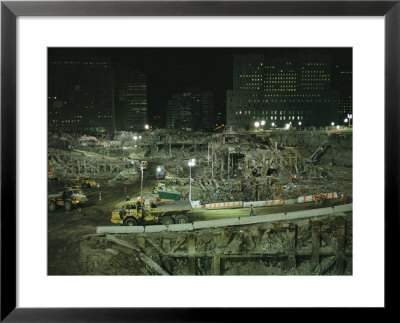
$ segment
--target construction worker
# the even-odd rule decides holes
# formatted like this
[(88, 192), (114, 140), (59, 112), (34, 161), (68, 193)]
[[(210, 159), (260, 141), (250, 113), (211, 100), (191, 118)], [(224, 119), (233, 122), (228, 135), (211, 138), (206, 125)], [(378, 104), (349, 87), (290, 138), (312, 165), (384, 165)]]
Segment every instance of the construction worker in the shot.
[(323, 196), (322, 192), (321, 194), (320, 192), (318, 198), (319, 203), (317, 204), (321, 205), (323, 201), (322, 202)]
[(317, 206), (318, 205), (320, 200), (319, 195), (315, 195), (315, 205)]
[(321, 192), (321, 205), (324, 206), (326, 201), (326, 197), (324, 193), (323, 195)]
[(340, 202), (342, 205), (345, 204), (345, 191), (343, 188), (342, 191), (340, 195)]
[(251, 203), (250, 208), (250, 214), (248, 215), (252, 216), (255, 216), (254, 207)]

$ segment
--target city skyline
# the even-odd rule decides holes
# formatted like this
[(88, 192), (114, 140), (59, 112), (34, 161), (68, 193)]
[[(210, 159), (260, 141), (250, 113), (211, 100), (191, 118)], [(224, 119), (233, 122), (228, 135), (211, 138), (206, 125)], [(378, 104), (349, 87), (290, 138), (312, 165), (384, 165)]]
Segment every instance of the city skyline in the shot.
[(49, 61), (58, 58), (103, 57), (108, 59), (113, 66), (124, 66), (129, 69), (135, 70), (145, 76), (147, 88), (147, 113), (149, 123), (154, 123), (156, 117), (161, 127), (167, 127), (167, 113), (168, 101), (176, 94), (183, 93), (189, 88), (198, 88), (202, 91), (212, 92), (214, 97), (214, 111), (222, 123), (226, 122), (227, 110), (227, 92), (234, 89), (233, 55), (262, 55), (265, 62), (272, 61), (284, 57), (291, 59), (300, 56), (318, 57), (323, 60), (329, 60), (331, 80), (330, 85), (331, 89), (335, 91), (352, 93), (351, 81), (346, 83), (340, 77), (338, 69), (352, 72), (352, 48), (346, 48), (51, 48), (48, 55)]

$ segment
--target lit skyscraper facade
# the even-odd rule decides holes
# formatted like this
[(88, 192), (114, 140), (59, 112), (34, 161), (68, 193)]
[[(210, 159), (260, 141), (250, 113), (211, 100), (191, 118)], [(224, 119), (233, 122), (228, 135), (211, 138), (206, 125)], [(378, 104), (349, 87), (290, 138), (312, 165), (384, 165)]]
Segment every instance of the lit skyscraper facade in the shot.
[(117, 125), (117, 130), (136, 131), (142, 131), (148, 122), (148, 111), (147, 88), (146, 76), (143, 74), (130, 68), (117, 66), (114, 71), (115, 101)]
[(334, 69), (334, 78), (335, 86), (339, 89), (340, 93), (339, 111), (338, 112), (341, 123), (346, 118), (348, 118), (348, 115), (352, 115), (352, 73), (351, 69), (338, 65)]
[(48, 67), (48, 123), (50, 131), (81, 132), (96, 134), (115, 131), (114, 119), (113, 89), (112, 85), (113, 79), (111, 66), (109, 60), (101, 57), (97, 58), (80, 58), (75, 59), (58, 57), (49, 60)]
[(339, 93), (331, 88), (331, 68), (329, 59), (315, 58), (311, 56), (285, 57), (274, 59), (266, 59), (261, 55), (234, 55), (233, 62), (233, 90), (227, 91), (227, 126), (237, 130), (254, 128), (254, 122), (264, 120), (266, 123), (265, 128), (270, 128), (272, 124), (281, 127), (289, 123), (296, 127), (299, 123), (306, 126), (323, 126), (338, 121)]
[(174, 94), (168, 102), (167, 119), (167, 127), (171, 129), (190, 129), (195, 130), (206, 129), (208, 130), (213, 129), (215, 121), (214, 110), (214, 97), (212, 92), (206, 91), (200, 91), (200, 89), (195, 88), (193, 89), (189, 89), (180, 94)]

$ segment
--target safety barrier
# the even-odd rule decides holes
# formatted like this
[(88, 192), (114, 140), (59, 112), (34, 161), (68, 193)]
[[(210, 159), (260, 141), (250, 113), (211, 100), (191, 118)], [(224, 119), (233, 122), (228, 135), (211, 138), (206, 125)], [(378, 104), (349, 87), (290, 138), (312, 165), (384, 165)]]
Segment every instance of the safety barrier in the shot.
[(280, 199), (281, 200), (273, 200), (261, 201), (243, 202), (243, 207), (245, 207), (246, 208), (251, 206), (249, 205), (253, 205), (255, 207), (260, 207), (273, 206), (282, 205), (284, 204), (284, 200)]
[(216, 209), (233, 208), (239, 208), (243, 207), (243, 202), (241, 201), (235, 201), (233, 202), (222, 202), (216, 203), (204, 204), (204, 209)]
[(195, 209), (200, 209), (204, 207), (200, 204), (200, 200), (196, 201), (191, 201), (192, 208)]
[(297, 220), (346, 212), (352, 212), (352, 203), (348, 204), (322, 208), (284, 213), (269, 214), (254, 216), (249, 216), (214, 220), (204, 221), (200, 221), (192, 223), (179, 224), (175, 224), (167, 226), (161, 225), (155, 225), (143, 227), (130, 226), (126, 227), (122, 226), (117, 226), (97, 227), (96, 232), (99, 233), (118, 233), (122, 234), (135, 233), (142, 233), (169, 232), (190, 231), (200, 229), (218, 227), (244, 225), (251, 224), (272, 222), (293, 220)]
[[(311, 195), (307, 196), (303, 196), (299, 197), (298, 198), (297, 202), (300, 203), (305, 203), (315, 201), (316, 197), (316, 195)], [(323, 193), (323, 194), (325, 197), (325, 199), (331, 199), (338, 198), (338, 194), (336, 192), (332, 192), (330, 193)]]

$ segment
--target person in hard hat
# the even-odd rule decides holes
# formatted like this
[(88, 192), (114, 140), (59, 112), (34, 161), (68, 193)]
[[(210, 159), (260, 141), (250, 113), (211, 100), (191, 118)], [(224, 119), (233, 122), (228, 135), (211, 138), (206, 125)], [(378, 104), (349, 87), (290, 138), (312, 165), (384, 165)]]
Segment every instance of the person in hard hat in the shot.
[(340, 202), (341, 204), (345, 204), (345, 191), (343, 188), (342, 191), (340, 195)]
[(315, 196), (315, 205), (317, 206), (319, 204), (320, 198), (318, 194), (316, 195)]
[(250, 214), (248, 215), (252, 216), (255, 216), (254, 207), (251, 203), (250, 208)]
[(320, 202), (322, 206), (324, 206), (326, 201), (326, 197), (324, 193), (323, 195), (321, 192), (321, 201)]

